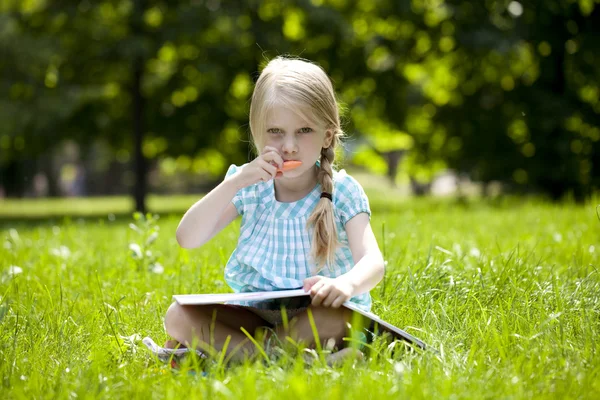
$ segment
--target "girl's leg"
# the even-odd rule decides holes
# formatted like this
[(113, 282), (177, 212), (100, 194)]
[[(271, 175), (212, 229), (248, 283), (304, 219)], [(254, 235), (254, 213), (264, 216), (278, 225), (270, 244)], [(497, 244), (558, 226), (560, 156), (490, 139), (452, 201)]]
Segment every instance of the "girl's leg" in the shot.
[(184, 306), (174, 303), (169, 308), (165, 317), (165, 328), (168, 334), (182, 344), (189, 347), (196, 343), (199, 350), (210, 351), (209, 349), (222, 350), (228, 336), (231, 338), (225, 353), (234, 360), (240, 360), (257, 352), (253, 344), (240, 329), (244, 327), (253, 337), (258, 329), (269, 325), (266, 321), (252, 312), (241, 307), (226, 305)]
[(344, 307), (337, 308), (314, 307), (310, 305), (307, 310), (299, 314), (291, 319), (287, 331), (282, 324), (276, 327), (277, 335), (282, 339), (288, 336), (296, 342), (301, 342), (313, 348), (315, 344), (315, 338), (308, 314), (309, 309), (312, 313), (313, 317), (320, 341), (323, 346), (332, 339), (335, 341), (335, 345), (338, 349), (343, 347), (343, 338), (347, 336), (348, 332), (348, 324), (352, 323), (353, 313), (354, 312)]

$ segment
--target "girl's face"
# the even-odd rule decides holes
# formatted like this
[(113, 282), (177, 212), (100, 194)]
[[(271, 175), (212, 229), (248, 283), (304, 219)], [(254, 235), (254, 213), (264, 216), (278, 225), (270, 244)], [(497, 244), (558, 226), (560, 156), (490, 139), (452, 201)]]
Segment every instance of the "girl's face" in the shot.
[(291, 160), (302, 161), (302, 165), (295, 169), (285, 172), (283, 176), (292, 177), (298, 176), (309, 169), (313, 168), (315, 163), (320, 157), (321, 149), (330, 145), (332, 133), (331, 130), (327, 130), (322, 126), (306, 120), (301, 114), (307, 115), (307, 113), (298, 113), (293, 110), (282, 105), (274, 105), (268, 114), (265, 126), (265, 132), (261, 132), (262, 145), (277, 148), (284, 161)]

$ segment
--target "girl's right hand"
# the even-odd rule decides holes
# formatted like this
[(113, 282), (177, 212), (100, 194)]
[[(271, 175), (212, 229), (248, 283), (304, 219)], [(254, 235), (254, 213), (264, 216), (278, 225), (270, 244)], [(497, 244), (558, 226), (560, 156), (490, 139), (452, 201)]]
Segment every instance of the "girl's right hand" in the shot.
[(282, 167), (284, 161), (277, 150), (273, 147), (265, 146), (260, 155), (251, 162), (241, 167), (239, 171), (232, 175), (231, 179), (235, 180), (239, 189), (261, 182), (266, 182), (277, 177), (277, 170)]

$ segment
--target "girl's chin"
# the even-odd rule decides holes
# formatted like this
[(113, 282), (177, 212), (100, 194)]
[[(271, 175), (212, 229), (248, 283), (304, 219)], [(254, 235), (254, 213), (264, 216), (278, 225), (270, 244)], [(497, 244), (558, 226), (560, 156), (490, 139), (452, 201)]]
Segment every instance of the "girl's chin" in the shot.
[(291, 178), (301, 176), (303, 172), (300, 168), (301, 167), (288, 171), (283, 172), (282, 178), (283, 177)]

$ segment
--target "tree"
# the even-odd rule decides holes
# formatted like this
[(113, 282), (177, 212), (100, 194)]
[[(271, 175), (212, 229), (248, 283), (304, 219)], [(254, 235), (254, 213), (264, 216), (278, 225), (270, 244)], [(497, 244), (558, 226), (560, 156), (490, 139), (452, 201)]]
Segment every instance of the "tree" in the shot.
[(0, 38), (0, 115), (5, 123), (0, 128), (0, 167), (20, 175), (23, 167), (62, 140), (72, 139), (85, 148), (103, 140), (122, 161), (135, 155), (136, 207), (143, 211), (147, 165), (165, 156), (195, 156), (222, 152), (222, 160), (247, 161), (248, 148), (246, 139), (248, 102), (254, 80), (267, 59), (280, 54), (300, 55), (319, 63), (330, 73), (343, 103), (350, 110), (345, 125), (351, 141), (371, 144), (355, 161), (370, 164), (394, 181), (400, 168), (415, 182), (427, 182), (440, 169), (451, 168), (485, 183), (494, 179), (560, 196), (570, 190), (582, 197), (598, 185), (600, 164), (592, 157), (600, 140), (600, 129), (596, 121), (600, 106), (596, 57), (598, 28), (592, 24), (600, 9), (590, 0), (555, 0), (522, 4), (516, 1), (475, 3), (461, 0), (368, 1), (364, 0), (210, 1), (108, 0), (82, 3), (3, 2)]

